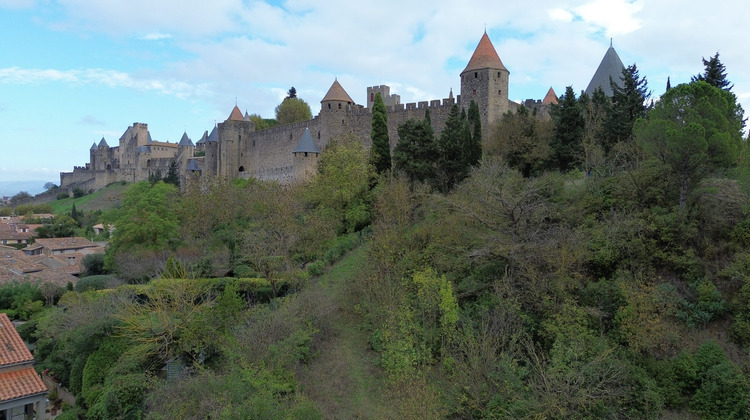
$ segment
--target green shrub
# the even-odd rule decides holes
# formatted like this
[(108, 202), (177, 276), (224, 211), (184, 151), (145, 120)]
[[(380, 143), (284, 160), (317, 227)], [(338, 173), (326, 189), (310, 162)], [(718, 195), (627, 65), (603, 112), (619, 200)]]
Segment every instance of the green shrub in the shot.
[(72, 191), (73, 191), (74, 198), (78, 198), (82, 197), (86, 195), (86, 192), (82, 189), (79, 187), (74, 187)]
[(325, 262), (321, 260), (317, 260), (307, 265), (307, 269), (310, 276), (319, 276), (323, 274), (325, 267)]
[(690, 402), (690, 409), (706, 419), (746, 419), (750, 413), (748, 409), (748, 397), (750, 390), (747, 381), (740, 370), (729, 361), (724, 352), (715, 341), (708, 341), (697, 350), (695, 355), (697, 374), (700, 385)]
[(240, 264), (235, 266), (233, 270), (234, 276), (238, 278), (246, 278), (257, 277), (257, 273), (251, 266), (244, 264)]
[(123, 283), (115, 277), (110, 275), (95, 275), (93, 276), (89, 276), (79, 279), (75, 286), (75, 290), (78, 292), (82, 292), (90, 290), (98, 290), (115, 288)]
[(61, 200), (65, 199), (69, 197), (69, 194), (66, 192), (61, 192), (56, 195), (56, 199), (59, 200)]

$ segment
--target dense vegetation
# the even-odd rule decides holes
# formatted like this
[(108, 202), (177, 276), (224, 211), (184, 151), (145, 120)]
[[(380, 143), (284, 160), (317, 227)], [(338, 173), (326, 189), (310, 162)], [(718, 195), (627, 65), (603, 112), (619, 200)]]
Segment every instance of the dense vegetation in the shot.
[[(393, 172), (384, 164), (376, 171), (359, 140), (347, 137), (334, 140), (321, 157), (318, 176), (309, 183), (287, 187), (251, 180), (204, 180), (177, 188), (164, 182), (135, 184), (126, 194), (121, 209), (102, 216), (117, 227), (104, 261), (90, 261), (92, 273), (53, 305), (21, 315), (33, 319), (24, 335), (36, 341), (38, 368), (47, 369), (80, 398), (66, 418), (321, 418), (325, 417), (464, 418), (749, 418), (748, 351), (750, 347), (750, 174), (742, 111), (723, 76), (713, 83), (701, 80), (671, 88), (650, 108), (646, 81), (632, 65), (623, 72), (624, 85), (609, 99), (599, 91), (590, 98), (567, 89), (547, 122), (523, 107), (506, 115), (483, 141), (474, 109), (464, 116), (456, 109), (437, 140), (426, 118), (399, 126), (399, 143), (393, 153)], [(334, 387), (345, 373), (319, 368), (333, 362), (330, 353), (355, 362), (359, 379)], [(40, 296), (17, 285), (3, 302), (19, 314)], [(328, 277), (326, 270), (356, 247), (356, 270)], [(356, 341), (362, 332), (374, 358), (366, 350), (335, 347)], [(358, 401), (368, 412), (350, 412), (346, 401)], [(363, 398), (358, 389), (378, 390)], [(477, 143), (484, 146), (481, 160), (476, 155)]]

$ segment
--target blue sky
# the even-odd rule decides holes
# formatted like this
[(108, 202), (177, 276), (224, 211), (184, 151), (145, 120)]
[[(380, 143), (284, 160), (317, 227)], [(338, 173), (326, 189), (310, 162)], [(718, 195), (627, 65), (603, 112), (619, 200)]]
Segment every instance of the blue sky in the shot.
[(636, 63), (656, 97), (663, 92), (668, 75), (675, 86), (703, 70), (701, 59), (718, 52), (745, 110), (750, 110), (750, 60), (744, 34), (750, 3), (745, 0), (717, 1), (707, 9), (705, 1), (685, 0), (553, 0), (531, 2), (471, 1), (465, 6), (454, 0), (357, 2), (334, 0), (245, 1), (241, 0), (0, 0), (0, 181), (35, 180), (59, 182), (59, 172), (87, 163), (89, 146), (104, 137), (112, 147), (132, 122), (146, 122), (154, 140), (177, 142), (184, 131), (195, 141), (216, 123), (226, 119), (235, 103), (244, 111), (269, 117), (292, 85), (317, 115), (320, 101), (336, 77), (357, 103), (366, 103), (366, 86), (388, 84), (404, 103), (448, 97), (449, 89), (459, 92), (459, 77), (485, 29), (510, 73), (510, 99), (542, 98), (551, 85), (559, 95), (571, 84), (576, 92), (585, 89), (612, 39), (624, 64)]

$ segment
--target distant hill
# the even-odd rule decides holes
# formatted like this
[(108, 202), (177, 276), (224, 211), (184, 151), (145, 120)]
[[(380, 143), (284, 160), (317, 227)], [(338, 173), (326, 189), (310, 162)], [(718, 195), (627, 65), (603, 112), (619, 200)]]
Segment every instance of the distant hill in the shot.
[(44, 192), (44, 183), (50, 182), (59, 183), (59, 181), (35, 180), (27, 180), (23, 181), (0, 181), (0, 196), (12, 196), (22, 191), (28, 192), (29, 194), (34, 195)]
[(134, 184), (126, 183), (118, 183), (111, 184), (99, 191), (77, 198), (70, 197), (65, 199), (52, 201), (49, 203), (56, 214), (69, 213), (74, 202), (78, 210), (88, 211), (97, 210), (108, 210), (120, 207), (124, 193)]

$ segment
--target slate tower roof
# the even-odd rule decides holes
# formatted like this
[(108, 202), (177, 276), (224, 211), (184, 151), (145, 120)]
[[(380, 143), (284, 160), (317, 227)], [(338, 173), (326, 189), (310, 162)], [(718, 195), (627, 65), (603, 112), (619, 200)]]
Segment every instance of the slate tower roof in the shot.
[(610, 77), (618, 86), (622, 87), (622, 82), (621, 78), (623, 69), (625, 68), (617, 53), (611, 44), (585, 91), (587, 95), (592, 96), (597, 87), (601, 87), (605, 94), (610, 97), (614, 95), (610, 83)]
[(185, 131), (178, 145), (181, 146), (194, 146), (191, 140), (187, 135)]
[(463, 73), (470, 71), (489, 68), (508, 71), (500, 59), (495, 49), (486, 32), (485, 32), (482, 37), (466, 67), (462, 72)]
[(315, 143), (311, 134), (309, 128), (306, 128), (299, 141), (293, 153), (320, 153), (319, 149)]

